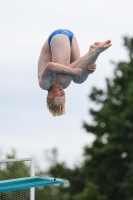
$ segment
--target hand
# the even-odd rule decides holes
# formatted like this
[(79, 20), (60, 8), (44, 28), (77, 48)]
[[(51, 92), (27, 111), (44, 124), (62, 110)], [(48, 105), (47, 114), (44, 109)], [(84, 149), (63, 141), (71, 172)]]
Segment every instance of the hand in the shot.
[(82, 74), (82, 69), (78, 68), (76, 68), (74, 69), (75, 73), (76, 76), (81, 76)]
[(96, 69), (96, 64), (91, 64), (90, 66), (90, 64), (86, 66), (86, 69), (89, 70), (90, 74), (92, 74)]

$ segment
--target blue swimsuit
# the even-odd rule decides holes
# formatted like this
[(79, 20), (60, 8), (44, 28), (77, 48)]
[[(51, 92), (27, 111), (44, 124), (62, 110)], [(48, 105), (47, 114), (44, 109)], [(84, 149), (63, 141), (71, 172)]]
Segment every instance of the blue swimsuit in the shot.
[(73, 36), (73, 34), (70, 30), (64, 29), (59, 29), (57, 30), (56, 30), (52, 33), (51, 34), (48, 38), (48, 45), (50, 48), (50, 44), (51, 40), (53, 37), (54, 36), (58, 34), (63, 34), (67, 36), (70, 42), (70, 46), (71, 45)]

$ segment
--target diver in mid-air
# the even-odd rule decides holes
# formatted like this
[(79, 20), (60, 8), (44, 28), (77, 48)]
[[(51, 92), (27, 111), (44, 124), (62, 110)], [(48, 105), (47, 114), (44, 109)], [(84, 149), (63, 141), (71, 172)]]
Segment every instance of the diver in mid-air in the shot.
[[(74, 34), (70, 30), (64, 29), (58, 29), (53, 32), (48, 38), (44, 44), (41, 51), (38, 63), (38, 81), (41, 88), (48, 91), (47, 100), (47, 106), (49, 110), (53, 116), (57, 116), (61, 115), (65, 113), (65, 101), (66, 101), (64, 88), (65, 89), (70, 85), (71, 81), (78, 84), (83, 83), (87, 79), (88, 75), (93, 73), (96, 69), (96, 65), (95, 63), (97, 59), (100, 54), (111, 46), (111, 39), (104, 42), (96, 42), (90, 46), (89, 51), (84, 56), (80, 57), (80, 52), (77, 40)], [(73, 94), (74, 96), (74, 91)]]

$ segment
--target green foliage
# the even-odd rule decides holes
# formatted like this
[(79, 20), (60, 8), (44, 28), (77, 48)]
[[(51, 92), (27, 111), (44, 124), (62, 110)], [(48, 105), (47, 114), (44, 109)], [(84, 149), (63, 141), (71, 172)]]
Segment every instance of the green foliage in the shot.
[[(28, 166), (23, 162), (19, 161), (21, 162), (9, 162), (1, 164), (0, 169), (0, 180), (8, 180), (18, 178), (25, 177), (29, 177), (30, 175), (30, 171), (29, 166)], [(26, 192), (22, 191), (24, 190), (12, 191), (8, 192), (0, 193), (0, 200), (4, 200), (11, 199), (18, 200), (18, 197), (24, 197), (25, 200), (28, 200), (29, 198), (29, 194), (30, 190), (28, 189), (24, 191)], [(13, 149), (11, 153), (12, 154), (7, 154), (6, 157), (6, 159), (15, 159), (16, 157), (16, 153)]]
[(88, 133), (93, 133), (96, 137), (96, 138), (91, 147), (87, 145), (84, 149), (84, 160), (81, 166), (70, 169), (66, 167), (65, 163), (56, 162), (49, 168), (49, 172), (51, 176), (62, 177), (69, 179), (71, 185), (67, 187), (59, 186), (56, 194), (53, 199), (72, 200), (133, 200), (133, 194), (132, 190), (133, 180), (133, 110), (133, 48), (133, 39), (126, 37), (124, 40), (124, 44), (127, 50), (128, 50), (129, 60), (128, 62), (122, 61), (118, 63), (114, 63), (116, 66), (113, 79), (106, 79), (106, 90), (98, 89), (94, 87), (89, 97), (96, 105), (100, 104), (100, 110), (90, 109), (90, 113), (93, 120), (93, 124), (84, 123), (83, 127), (85, 128)]
[[(83, 126), (88, 133), (93, 133), (96, 137), (96, 138), (91, 147), (87, 145), (84, 149), (84, 160), (80, 166), (76, 166), (72, 169), (68, 168), (64, 162), (58, 162), (58, 153), (56, 149), (52, 149), (51, 152), (44, 152), (50, 165), (48, 171), (38, 171), (38, 175), (45, 175), (67, 179), (70, 181), (70, 185), (64, 185), (45, 187), (36, 188), (36, 199), (41, 200), (45, 199), (49, 200), (53, 199), (54, 200), (133, 200), (133, 38), (124, 37), (124, 44), (128, 52), (129, 58), (128, 62), (122, 61), (118, 63), (114, 63), (116, 66), (113, 79), (106, 79), (106, 87), (105, 91), (94, 87), (89, 97), (96, 105), (99, 104), (100, 106), (99, 110), (94, 109), (90, 109), (90, 114), (92, 117), (93, 124), (84, 123)], [(8, 174), (13, 166), (9, 165), (7, 168), (6, 173)], [(24, 168), (28, 172), (28, 168)]]
[(48, 161), (49, 161), (50, 165), (48, 170), (44, 172), (44, 171), (38, 173), (38, 175), (47, 175), (51, 177), (61, 178), (64, 179), (68, 179), (70, 182), (70, 186), (69, 184), (63, 185), (65, 184), (61, 185), (46, 187), (36, 188), (36, 199), (41, 200), (45, 199), (49, 200), (53, 199), (56, 200), (72, 200), (72, 194), (76, 194), (78, 190), (79, 189), (84, 188), (84, 185), (82, 180), (84, 180), (83, 177), (83, 173), (80, 168), (75, 167), (74, 169), (69, 169), (64, 162), (59, 162), (58, 159), (58, 154), (57, 149), (53, 149), (50, 151), (45, 151), (45, 156)]
[[(99, 200), (103, 199), (108, 200), (115, 200), (119, 199), (124, 200), (129, 200), (133, 199), (132, 195), (133, 175), (133, 121), (133, 79), (133, 39), (128, 38), (124, 38), (124, 43), (128, 51), (129, 55), (129, 62), (119, 62), (114, 72), (114, 77), (112, 80), (106, 79), (106, 91), (98, 90), (97, 88), (93, 88), (92, 92), (90, 95), (90, 99), (96, 103), (100, 103), (101, 107), (99, 110), (90, 109), (90, 113), (92, 116), (95, 125), (84, 123), (84, 127), (88, 133), (90, 132), (96, 135), (96, 139), (94, 142), (92, 147), (85, 147), (84, 152), (85, 159), (84, 162), (84, 171), (87, 177), (86, 184), (91, 181), (97, 190), (98, 197), (92, 197), (88, 191), (87, 195), (88, 200), (92, 199)], [(79, 194), (81, 195), (85, 193), (84, 190)], [(81, 199), (86, 199), (84, 198), (78, 198)], [(89, 185), (88, 188), (89, 191)]]
[[(63, 178), (66, 179), (65, 174), (66, 172), (68, 175), (67, 166), (66, 168), (65, 163), (59, 163), (58, 160), (58, 153), (57, 149), (54, 148), (50, 150), (52, 151), (46, 151), (44, 152), (45, 158), (50, 165), (48, 170), (46, 171), (39, 171), (37, 175), (43, 176), (47, 176), (59, 178)], [(38, 200), (45, 200), (43, 199), (52, 200), (50, 199), (59, 200), (68, 200), (68, 195), (66, 191), (67, 186), (61, 185), (53, 185), (55, 186), (42, 187), (36, 188), (35, 191), (35, 198)]]

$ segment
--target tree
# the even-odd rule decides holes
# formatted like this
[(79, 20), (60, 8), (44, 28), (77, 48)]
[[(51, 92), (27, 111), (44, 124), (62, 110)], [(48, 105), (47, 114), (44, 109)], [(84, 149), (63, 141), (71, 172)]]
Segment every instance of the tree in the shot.
[[(0, 163), (0, 180), (8, 180), (17, 178), (28, 177), (30, 176), (30, 170), (29, 166), (24, 163), (25, 162), (20, 161), (18, 162), (7, 162)], [(28, 189), (24, 189), (26, 190), (21, 190), (5, 192), (1, 192), (0, 195), (0, 200), (12, 199), (17, 200), (22, 197), (26, 200), (30, 199), (29, 198), (29, 194), (30, 190)], [(15, 159), (16, 157), (16, 151), (14, 150), (13, 149), (11, 153), (6, 155), (6, 159)]]
[(122, 61), (116, 64), (116, 68), (114, 72), (114, 79), (106, 79), (106, 89), (105, 91), (98, 89), (94, 87), (89, 97), (95, 103), (100, 105), (100, 109), (96, 110), (90, 108), (90, 113), (92, 117), (94, 123), (90, 124), (84, 123), (83, 127), (85, 128), (87, 132), (93, 133), (96, 137), (96, 138), (91, 147), (87, 146), (84, 149), (84, 153), (85, 159), (82, 167), (85, 174), (85, 186), (82, 191), (73, 196), (73, 200), (119, 200), (117, 199), (126, 200), (133, 200), (133, 135), (133, 38), (125, 37), (124, 40), (124, 45), (128, 52), (129, 57), (129, 61), (127, 62)]
[(45, 154), (46, 159), (47, 157), (47, 162), (50, 163), (48, 170), (39, 171), (38, 175), (54, 177), (58, 178), (67, 179), (69, 180), (70, 184), (65, 184), (61, 185), (37, 188), (36, 189), (35, 195), (36, 199), (41, 200), (45, 199), (44, 198), (48, 200), (54, 199), (55, 200), (71, 200), (74, 198), (72, 197), (75, 193), (76, 195), (78, 191), (84, 188), (84, 174), (81, 167), (76, 166), (75, 165), (73, 169), (68, 168), (65, 163), (66, 162), (59, 162), (58, 159), (58, 152), (55, 148), (50, 151), (46, 151)]
[(100, 106), (99, 110), (91, 109), (89, 110), (93, 120), (93, 124), (84, 123), (83, 126), (88, 133), (93, 133), (96, 137), (96, 138), (91, 147), (87, 145), (84, 149), (84, 160), (80, 166), (76, 166), (72, 169), (69, 169), (64, 162), (59, 162), (57, 158), (57, 149), (52, 149), (51, 154), (47, 154), (49, 160), (51, 164), (48, 170), (38, 171), (38, 175), (48, 175), (52, 177), (59, 177), (68, 179), (70, 182), (69, 186), (60, 185), (58, 186), (36, 188), (36, 199), (41, 200), (45, 199), (50, 200), (52, 199), (65, 200), (133, 200), (133, 150), (133, 99), (133, 38), (124, 37), (124, 43), (129, 55), (129, 62), (122, 61), (118, 63), (113, 63), (117, 66), (114, 71), (114, 77), (111, 79), (106, 79), (106, 90), (104, 91), (100, 89), (94, 88), (89, 96), (91, 100)]

